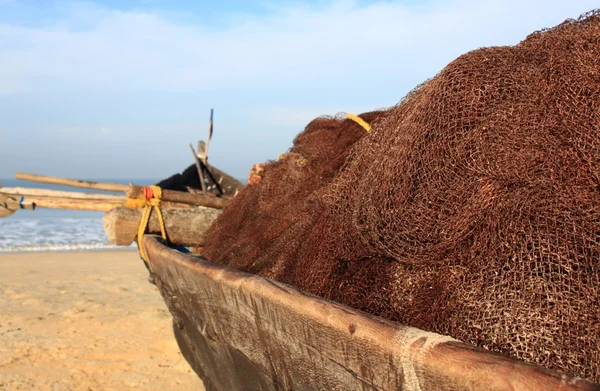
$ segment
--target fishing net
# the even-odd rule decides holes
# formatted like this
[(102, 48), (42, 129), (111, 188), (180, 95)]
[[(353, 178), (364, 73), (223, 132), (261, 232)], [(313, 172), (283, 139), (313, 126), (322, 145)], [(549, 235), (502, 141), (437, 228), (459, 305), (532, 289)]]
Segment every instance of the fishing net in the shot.
[(404, 324), (439, 333), (572, 375), (600, 381), (600, 90), (600, 11), (593, 11), (555, 27), (533, 33), (516, 46), (484, 48), (464, 54), (414, 90), (392, 109), (363, 116), (373, 126), (370, 134), (349, 119), (316, 119), (297, 137), (290, 152), (279, 161), (267, 164), (263, 181), (240, 192), (209, 231), (204, 254), (213, 261), (285, 282), (304, 290)]
[[(338, 116), (317, 118), (308, 124), (303, 132), (297, 136), (291, 149), (276, 160), (270, 161), (265, 164), (263, 176), (259, 184), (248, 186), (236, 196), (222, 212), (223, 217), (216, 220), (208, 234), (210, 237), (204, 249), (204, 254), (217, 262), (227, 264), (235, 268), (275, 278), (284, 272), (284, 268), (293, 266), (298, 259), (294, 254), (297, 247), (306, 242), (305, 236), (317, 222), (322, 206), (309, 200), (310, 196), (330, 182), (345, 161), (353, 144), (367, 133), (364, 128), (352, 120)], [(360, 115), (364, 121), (372, 122), (383, 112), (376, 111)]]

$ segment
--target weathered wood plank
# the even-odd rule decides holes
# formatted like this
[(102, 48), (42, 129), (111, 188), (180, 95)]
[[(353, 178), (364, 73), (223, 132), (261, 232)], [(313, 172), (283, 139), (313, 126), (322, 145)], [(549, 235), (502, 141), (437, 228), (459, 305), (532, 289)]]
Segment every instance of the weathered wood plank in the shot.
[[(171, 242), (183, 246), (203, 246), (206, 232), (212, 223), (220, 214), (220, 210), (202, 207), (192, 208), (162, 208), (162, 212), (168, 237)], [(103, 225), (105, 233), (112, 244), (122, 246), (127, 246), (132, 244), (136, 238), (143, 211), (142, 209), (132, 209), (125, 207), (118, 207), (110, 210), (103, 216)], [(160, 227), (156, 213), (153, 211), (148, 225), (147, 232), (160, 234)]]
[(208, 390), (514, 390), (600, 390), (600, 385), (566, 376), (480, 349), (443, 336), (396, 324), (323, 299), (306, 295), (291, 287), (270, 280), (239, 272), (214, 264), (199, 257), (183, 254), (162, 245), (155, 237), (145, 236), (144, 245), (150, 258), (149, 265), (157, 285), (173, 317), (175, 334), (184, 356), (203, 380)]

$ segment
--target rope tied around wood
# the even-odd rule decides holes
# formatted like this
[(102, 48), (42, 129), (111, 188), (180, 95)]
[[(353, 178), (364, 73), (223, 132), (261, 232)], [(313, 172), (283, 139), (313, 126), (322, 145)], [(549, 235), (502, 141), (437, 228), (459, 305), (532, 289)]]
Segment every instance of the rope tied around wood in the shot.
[(148, 258), (142, 244), (142, 238), (147, 228), (153, 208), (156, 211), (161, 231), (161, 235), (164, 240), (167, 240), (165, 225), (163, 215), (160, 208), (160, 205), (162, 197), (162, 190), (159, 186), (144, 186), (142, 195), (135, 198), (128, 198), (125, 206), (129, 208), (144, 208), (137, 235), (138, 246), (140, 254), (143, 260), (147, 262)]

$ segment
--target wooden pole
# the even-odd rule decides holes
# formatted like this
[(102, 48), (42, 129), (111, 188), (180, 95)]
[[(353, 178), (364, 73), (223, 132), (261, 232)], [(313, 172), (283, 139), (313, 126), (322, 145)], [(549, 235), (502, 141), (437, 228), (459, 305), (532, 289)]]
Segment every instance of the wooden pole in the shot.
[(15, 213), (15, 210), (2, 207), (1, 205), (0, 207), (0, 218), (8, 217), (9, 216)]
[(203, 173), (201, 168), (200, 165), (198, 156), (191, 143), (189, 145), (193, 155), (195, 164), (197, 169), (202, 190), (205, 196), (206, 194), (207, 196), (207, 191)]
[(114, 183), (105, 183), (72, 179), (24, 173), (19, 172), (15, 174), (15, 178), (21, 180), (59, 185), (82, 188), (101, 190), (106, 191), (127, 192), (130, 186)]
[(59, 209), (79, 210), (90, 211), (107, 211), (116, 207), (123, 206), (122, 202), (118, 201), (86, 199), (81, 199), (65, 198), (32, 196), (30, 197), (25, 197), (26, 201), (34, 203), (36, 207), (40, 208)]
[(84, 210), (91, 211), (106, 211), (117, 206), (123, 205), (128, 199), (124, 196), (59, 191), (44, 189), (16, 188), (1, 188), (0, 193), (23, 198), (23, 203), (33, 204), (37, 207), (43, 208), (58, 209)]
[[(162, 200), (193, 205), (211, 207), (209, 208), (222, 209), (227, 204), (228, 200), (207, 195), (169, 190), (162, 190)], [(135, 198), (141, 197), (144, 193), (143, 187), (139, 186), (131, 185), (127, 193), (128, 197)]]
[[(102, 183), (77, 180), (56, 177), (52, 177), (30, 174), (16, 173), (15, 178), (45, 183), (65, 185), (66, 186), (79, 187), (100, 190), (125, 192), (129, 198), (137, 198), (144, 195), (143, 186), (114, 184), (115, 183)], [(221, 209), (227, 204), (227, 199), (219, 198), (213, 196), (168, 190), (164, 189), (162, 200), (176, 203), (210, 207), (214, 208)], [(96, 199), (94, 195), (89, 197)]]
[(16, 211), (20, 209), (30, 210), (31, 211), (35, 210), (36, 204), (30, 201), (18, 202), (20, 201), (14, 200), (3, 200), (5, 201), (0, 200), (0, 207), (14, 211)]
[(23, 200), (17, 200), (7, 195), (0, 193), (0, 218), (9, 216), (19, 209), (34, 210), (36, 205), (30, 202), (26, 202)]
[(52, 197), (62, 198), (85, 199), (102, 200), (117, 201), (122, 203), (126, 202), (127, 197), (118, 195), (96, 194), (80, 192), (61, 191), (45, 189), (15, 187), (13, 188), (0, 188), (0, 193), (16, 196)]
[[(214, 220), (219, 216), (220, 211), (212, 208), (197, 207), (185, 209), (162, 209), (166, 231), (170, 242), (178, 245), (195, 247), (204, 245), (205, 234)], [(110, 242), (115, 245), (124, 246), (130, 245), (135, 241), (142, 215), (142, 210), (119, 207), (108, 211), (103, 218), (103, 224), (105, 232)], [(146, 232), (160, 234), (160, 228), (157, 216), (153, 211)]]
[[(57, 191), (42, 189), (2, 188), (0, 191), (0, 206), (10, 209), (25, 209), (34, 210), (35, 207), (55, 209), (83, 210), (90, 211), (107, 211), (113, 208), (126, 205), (127, 199), (125, 196), (68, 192)], [(160, 203), (162, 208), (189, 208), (190, 204), (165, 201)], [(9, 196), (19, 197), (23, 197), (23, 202), (20, 202)]]

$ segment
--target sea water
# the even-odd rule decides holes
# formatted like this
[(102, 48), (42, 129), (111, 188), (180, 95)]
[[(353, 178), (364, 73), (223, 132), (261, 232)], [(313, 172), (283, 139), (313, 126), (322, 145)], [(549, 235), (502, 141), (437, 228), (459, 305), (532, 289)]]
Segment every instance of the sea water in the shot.
[[(130, 246), (114, 246), (109, 243), (103, 229), (102, 222), (103, 212), (60, 210), (38, 208), (34, 211), (24, 210), (18, 210), (13, 215), (0, 219), (0, 253), (48, 251), (87, 251), (110, 250), (129, 250), (136, 247), (134, 243)], [(27, 182), (5, 178), (2, 182), (2, 187), (22, 187), (109, 194), (120, 194), (114, 193)], [(99, 182), (109, 182), (125, 184), (132, 182), (138, 185), (150, 185), (159, 181), (150, 179), (120, 180), (100, 179)]]

